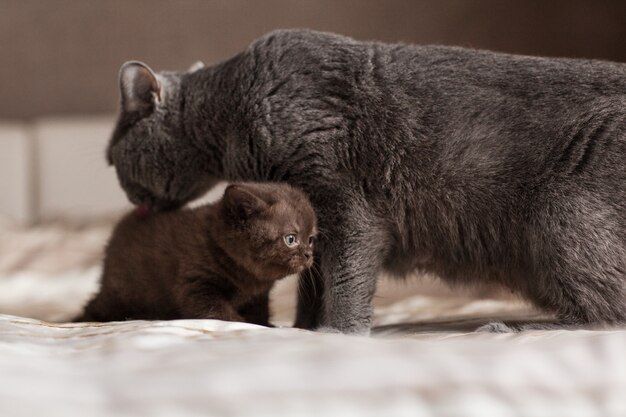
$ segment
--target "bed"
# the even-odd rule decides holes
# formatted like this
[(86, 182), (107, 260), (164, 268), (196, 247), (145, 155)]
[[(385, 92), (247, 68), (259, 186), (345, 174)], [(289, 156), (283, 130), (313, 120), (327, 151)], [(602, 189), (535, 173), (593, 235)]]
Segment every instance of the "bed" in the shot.
[(110, 220), (80, 225), (51, 223), (27, 229), (0, 223), (0, 412), (0, 416), (226, 416), (599, 416), (626, 416), (626, 331), (621, 329), (495, 333), (476, 332), (477, 327), (495, 320), (536, 321), (549, 319), (523, 303), (496, 290), (449, 291), (427, 277), (417, 277), (406, 282), (383, 279), (377, 292), (375, 325), (370, 337), (324, 334), (289, 328), (294, 311), (294, 278), (284, 279), (271, 295), (276, 328), (210, 320), (142, 321), (66, 324), (96, 288), (102, 247), (112, 227)]

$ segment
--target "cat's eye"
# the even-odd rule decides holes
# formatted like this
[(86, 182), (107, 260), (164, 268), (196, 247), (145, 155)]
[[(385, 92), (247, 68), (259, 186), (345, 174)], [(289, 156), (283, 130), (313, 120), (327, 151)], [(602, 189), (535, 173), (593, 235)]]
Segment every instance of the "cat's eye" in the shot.
[(308, 242), (309, 246), (312, 246), (314, 241), (314, 236), (310, 236)]
[(286, 245), (291, 248), (296, 246), (298, 242), (295, 234), (287, 234), (289, 235), (285, 235), (284, 238), (283, 238)]

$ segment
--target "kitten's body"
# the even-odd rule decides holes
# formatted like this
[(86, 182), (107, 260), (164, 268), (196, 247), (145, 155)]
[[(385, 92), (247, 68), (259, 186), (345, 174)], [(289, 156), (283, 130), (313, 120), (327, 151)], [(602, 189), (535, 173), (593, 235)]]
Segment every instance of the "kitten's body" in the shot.
[[(300, 272), (310, 261), (299, 259), (301, 250), (309, 251), (306, 244), (292, 250), (284, 246), (280, 230), (302, 225), (302, 233), (306, 235), (315, 225), (314, 213), (303, 193), (284, 185), (240, 184), (236, 190), (250, 190), (268, 204), (267, 214), (255, 213), (248, 219), (241, 219), (237, 211), (242, 204), (241, 196), (233, 197), (233, 188), (228, 188), (224, 199), (229, 201), (196, 208), (141, 216), (134, 212), (128, 214), (117, 225), (107, 246), (100, 290), (76, 321), (108, 321), (132, 319), (161, 319), (206, 318), (248, 322), (269, 325), (269, 292), (275, 281), (291, 273)], [(273, 247), (271, 241), (275, 234), (281, 240)]]
[[(307, 31), (278, 31), (256, 41), (246, 51), (217, 66), (169, 78), (170, 99), (148, 105), (142, 114), (123, 111), (108, 154), (131, 200), (165, 206), (190, 199), (205, 175), (234, 180), (286, 181), (307, 191), (318, 213), (321, 235), (317, 256), (325, 287), (325, 300), (307, 301), (306, 290), (300, 301), (297, 325), (305, 327), (327, 326), (346, 332), (364, 332), (369, 328), (376, 277), (383, 269), (401, 276), (417, 269), (435, 273), (450, 283), (496, 282), (507, 286), (546, 310), (555, 312), (563, 324), (626, 322), (626, 65), (607, 62), (526, 57), (447, 47), (424, 47), (355, 41), (341, 36)], [(164, 161), (187, 161), (188, 169), (162, 170)], [(142, 132), (149, 128), (160, 133), (147, 138)]]

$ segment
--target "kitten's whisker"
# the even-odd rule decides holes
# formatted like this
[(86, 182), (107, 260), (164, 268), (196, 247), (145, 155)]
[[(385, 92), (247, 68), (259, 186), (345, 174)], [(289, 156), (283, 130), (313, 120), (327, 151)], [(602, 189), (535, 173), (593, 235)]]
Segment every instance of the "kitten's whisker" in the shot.
[(329, 235), (328, 234), (325, 230), (319, 229), (318, 230), (318, 238), (320, 237), (324, 239), (324, 240), (328, 240)]
[[(301, 298), (304, 294), (308, 297), (309, 292), (307, 288), (307, 286), (312, 285), (306, 282), (306, 280), (311, 280), (311, 275), (310, 277), (309, 271), (303, 271), (298, 277), (298, 293)], [(308, 301), (312, 301), (310, 298)], [(306, 276), (306, 278), (303, 277)]]
[[(298, 286), (298, 291), (300, 295), (306, 295), (309, 302), (314, 302), (317, 295), (317, 286), (315, 282), (316, 279), (314, 275), (315, 271), (313, 268), (316, 266), (314, 264), (310, 269), (302, 272), (299, 277)], [(311, 295), (309, 288), (313, 290)], [(302, 278), (304, 274), (305, 278)]]
[(318, 291), (316, 281), (318, 278), (320, 281), (323, 279), (321, 271), (319, 271), (317, 264), (314, 263), (311, 268), (311, 274), (310, 278), (312, 282), (313, 289), (313, 293), (314, 297), (317, 297), (318, 293)]

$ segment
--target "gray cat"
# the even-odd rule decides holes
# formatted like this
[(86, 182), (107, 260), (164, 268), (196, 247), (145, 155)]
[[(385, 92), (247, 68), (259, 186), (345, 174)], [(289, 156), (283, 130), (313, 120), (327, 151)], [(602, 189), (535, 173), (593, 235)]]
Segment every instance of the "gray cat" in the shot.
[(400, 277), (417, 270), (434, 273), (450, 284), (500, 283), (558, 317), (560, 326), (626, 323), (626, 65), (599, 61), (526, 57), (459, 48), (361, 42), (338, 35), (301, 30), (275, 31), (253, 42), (245, 51), (218, 65), (182, 73), (155, 73), (139, 62), (126, 63), (121, 70), (122, 110), (108, 150), (108, 160), (116, 167), (120, 182), (132, 202), (167, 209), (178, 207), (208, 189), (218, 178), (234, 181), (284, 181), (307, 191), (318, 214), (320, 237), (316, 252), (317, 273), (302, 277), (296, 326), (366, 334), (371, 325), (371, 302), (379, 272), (386, 271)]

